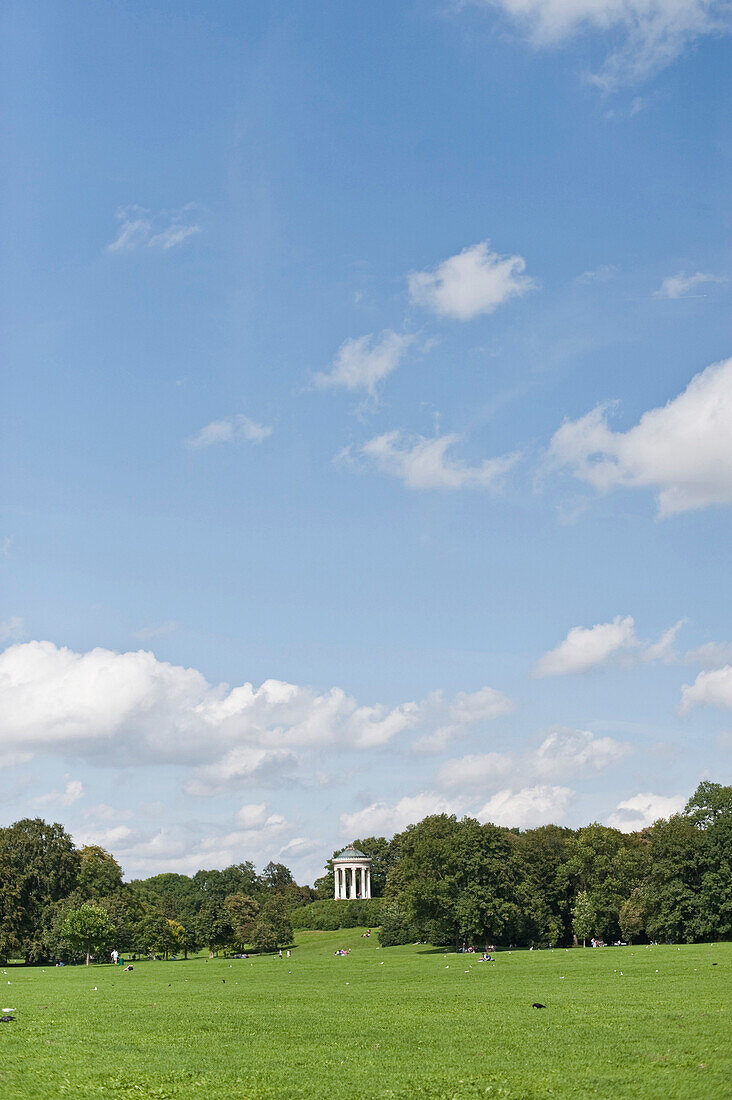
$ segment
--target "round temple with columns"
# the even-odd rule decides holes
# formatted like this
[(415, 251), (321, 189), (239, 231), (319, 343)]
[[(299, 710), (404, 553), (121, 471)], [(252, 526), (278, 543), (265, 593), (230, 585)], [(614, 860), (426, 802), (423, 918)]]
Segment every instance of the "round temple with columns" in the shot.
[(332, 862), (334, 874), (335, 888), (334, 896), (336, 900), (347, 900), (359, 898), (371, 899), (371, 888), (370, 875), (371, 859), (354, 847), (349, 846), (337, 855)]

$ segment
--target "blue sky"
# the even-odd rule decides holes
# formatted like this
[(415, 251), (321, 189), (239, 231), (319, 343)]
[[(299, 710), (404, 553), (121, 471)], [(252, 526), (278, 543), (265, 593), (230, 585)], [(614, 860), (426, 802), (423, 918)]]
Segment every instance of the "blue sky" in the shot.
[(97, 841), (115, 851), (129, 875), (278, 857), (311, 880), (335, 846), (371, 832), (388, 834), (437, 809), (518, 826), (597, 819), (631, 829), (680, 807), (701, 777), (728, 780), (732, 722), (732, 633), (729, 590), (732, 487), (732, 362), (730, 358), (730, 6), (714, 0), (483, 0), (472, 3), (38, 3), (9, 3), (4, 18), (3, 481), (0, 821), (36, 813), (64, 821), (80, 842)]

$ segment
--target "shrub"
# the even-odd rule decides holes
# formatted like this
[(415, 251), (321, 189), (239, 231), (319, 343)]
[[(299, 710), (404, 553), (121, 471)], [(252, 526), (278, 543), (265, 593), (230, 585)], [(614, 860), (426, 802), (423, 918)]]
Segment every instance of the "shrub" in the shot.
[(302, 930), (333, 931), (343, 928), (379, 926), (382, 904), (381, 899), (365, 899), (346, 901), (330, 899), (315, 902), (292, 911), (290, 915), (293, 928)]

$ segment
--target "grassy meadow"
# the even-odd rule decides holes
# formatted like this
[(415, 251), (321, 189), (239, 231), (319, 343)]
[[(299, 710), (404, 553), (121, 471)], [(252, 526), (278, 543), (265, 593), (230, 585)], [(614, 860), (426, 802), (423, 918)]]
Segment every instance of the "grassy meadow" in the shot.
[[(729, 1039), (732, 944), (499, 953), (495, 964), (423, 946), (380, 949), (375, 934), (364, 940), (358, 928), (339, 932), (300, 932), (290, 959), (270, 955), (244, 960), (194, 958), (186, 962), (139, 962), (130, 974), (109, 965), (55, 968), (0, 967), (0, 1006), (15, 1009), (16, 1022), (0, 1025), (0, 1094), (6, 1100), (19, 1097), (220, 1098), (474, 1098), (703, 1098), (732, 1097)], [(353, 948), (347, 958), (333, 955), (340, 946)]]

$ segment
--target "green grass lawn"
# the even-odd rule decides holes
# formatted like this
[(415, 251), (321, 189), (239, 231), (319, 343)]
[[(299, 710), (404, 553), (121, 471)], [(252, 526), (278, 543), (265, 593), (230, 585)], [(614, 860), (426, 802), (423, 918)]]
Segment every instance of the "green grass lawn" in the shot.
[[(220, 1097), (437, 1098), (514, 1097), (703, 1098), (732, 1097), (729, 1050), (732, 944), (499, 953), (495, 965), (478, 963), (478, 956), (449, 954), (423, 946), (380, 949), (375, 935), (366, 940), (354, 929), (338, 932), (300, 933), (290, 959), (266, 956), (243, 960), (136, 963), (131, 974), (109, 965), (57, 968), (0, 967), (0, 1007), (15, 1008), (16, 1022), (0, 1025), (0, 1096), (7, 1100), (18, 1097)], [(340, 945), (353, 947), (347, 958), (333, 956)], [(545, 1011), (531, 1008), (533, 1000), (546, 1004)]]

